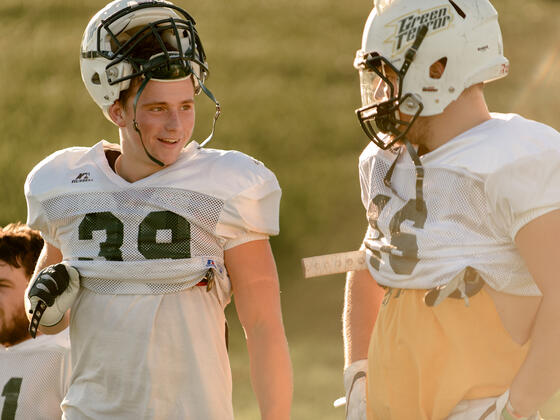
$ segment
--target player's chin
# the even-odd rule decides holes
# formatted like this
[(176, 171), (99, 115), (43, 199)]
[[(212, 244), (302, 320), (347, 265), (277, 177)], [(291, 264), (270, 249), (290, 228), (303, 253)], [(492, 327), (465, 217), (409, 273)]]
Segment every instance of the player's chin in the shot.
[(184, 147), (184, 142), (168, 143), (169, 142), (158, 141), (157, 146), (154, 151), (154, 156), (163, 163), (167, 166), (175, 162), (179, 156), (181, 152)]

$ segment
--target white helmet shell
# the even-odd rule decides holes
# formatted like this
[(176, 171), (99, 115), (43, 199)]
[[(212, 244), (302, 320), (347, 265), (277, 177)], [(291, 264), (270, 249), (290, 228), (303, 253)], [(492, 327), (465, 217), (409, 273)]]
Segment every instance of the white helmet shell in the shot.
[[(419, 28), (425, 25), (428, 30), (402, 82), (401, 96), (411, 94), (424, 106), (420, 116), (429, 116), (439, 114), (467, 88), (475, 84), (495, 80), (508, 75), (509, 63), (503, 54), (502, 38), (496, 11), (488, 0), (377, 0), (367, 20), (363, 34), (361, 50), (357, 52), (355, 66), (359, 68), (365, 56), (372, 53), (386, 58), (395, 68), (400, 69), (405, 59), (405, 54), (414, 42)], [(430, 66), (442, 58), (446, 59), (445, 70), (440, 78), (430, 78)], [(372, 105), (363, 102), (363, 106)]]
[[(208, 71), (205, 56), (197, 34), (194, 28), (194, 20), (183, 10), (164, 0), (115, 0), (107, 5), (93, 16), (86, 27), (81, 44), (80, 64), (82, 79), (90, 95), (106, 116), (111, 121), (108, 112), (109, 107), (119, 98), (121, 91), (126, 90), (130, 84), (130, 77), (136, 70), (126, 57), (119, 61), (119, 55), (115, 53), (130, 37), (129, 30), (146, 27), (154, 22), (167, 19), (176, 22), (187, 22), (193, 27), (192, 32), (179, 30), (178, 34), (182, 50), (191, 54), (189, 62), (194, 74), (193, 81), (198, 92), (199, 82), (203, 83), (207, 76)], [(177, 47), (176, 37), (168, 35), (165, 40)], [(110, 25), (105, 25), (111, 19)], [(116, 44), (114, 37), (119, 40)], [(184, 28), (178, 23), (180, 29)]]

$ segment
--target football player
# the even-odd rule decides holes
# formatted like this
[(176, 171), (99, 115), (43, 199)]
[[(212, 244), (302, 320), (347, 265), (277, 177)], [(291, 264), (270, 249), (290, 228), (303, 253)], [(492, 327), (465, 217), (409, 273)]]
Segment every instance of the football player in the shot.
[(192, 16), (168, 1), (115, 0), (98, 12), (86, 26), (81, 47), (81, 74), (88, 91), (108, 119), (119, 128), (120, 145), (101, 141), (92, 147), (74, 147), (57, 152), (40, 162), (29, 175), (25, 185), (29, 224), (41, 231), (46, 243), (28, 299), (31, 328), (53, 333), (69, 324), (74, 372), (62, 408), (66, 419), (233, 419), (232, 384), (226, 345), (226, 322), (224, 310), (234, 292), (237, 312), (246, 333), (253, 387), (264, 419), (289, 419), (292, 392), (291, 365), (282, 321), (277, 274), (268, 236), (278, 234), (280, 189), (274, 174), (258, 161), (240, 152), (208, 149), (191, 139), (195, 118), (195, 95), (202, 92), (220, 106), (205, 84), (208, 71), (205, 53)]
[(545, 125), (514, 114), (489, 113), (484, 97), (483, 84), (508, 75), (496, 9), (486, 0), (377, 0), (367, 20), (362, 41), (354, 63), (360, 74), (362, 107), (355, 112), (370, 141), (359, 159), (361, 191), (369, 225), (361, 248), (365, 249), (368, 270), (348, 273), (344, 317), (347, 404), (348, 419), (382, 419), (537, 419), (539, 407), (560, 388), (560, 246), (560, 133)]
[(60, 405), (68, 386), (70, 375), (70, 356), (69, 339), (67, 329), (56, 335), (42, 335), (32, 341), (28, 330), (29, 325), (24, 306), (24, 293), (32, 275), (37, 260), (43, 246), (43, 240), (38, 232), (20, 223), (12, 223), (0, 229), (0, 417), (7, 420), (44, 419), (60, 418), (62, 414)]

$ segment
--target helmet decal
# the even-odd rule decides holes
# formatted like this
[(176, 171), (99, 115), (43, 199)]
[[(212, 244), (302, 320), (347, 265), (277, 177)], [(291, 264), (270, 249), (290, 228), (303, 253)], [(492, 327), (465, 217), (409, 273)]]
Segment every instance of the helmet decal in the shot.
[[(503, 55), (502, 38), (496, 11), (489, 0), (377, 0), (365, 24), (361, 48), (357, 51), (354, 66), (359, 71), (362, 107), (355, 111), (362, 127), (370, 139), (383, 148), (387, 148), (406, 135), (416, 118), (438, 115), (466, 89), (476, 84), (489, 82), (506, 76), (508, 72), (508, 59)], [(433, 66), (438, 63), (441, 71), (433, 71)]]
[(417, 10), (400, 17), (387, 24), (388, 27), (394, 27), (394, 33), (384, 41), (387, 43), (392, 43), (392, 49), (394, 55), (411, 46), (415, 40), (419, 29), (424, 25), (428, 27), (428, 37), (438, 31), (442, 31), (449, 27), (453, 20), (453, 15), (450, 14), (450, 5), (445, 5), (426, 10)]

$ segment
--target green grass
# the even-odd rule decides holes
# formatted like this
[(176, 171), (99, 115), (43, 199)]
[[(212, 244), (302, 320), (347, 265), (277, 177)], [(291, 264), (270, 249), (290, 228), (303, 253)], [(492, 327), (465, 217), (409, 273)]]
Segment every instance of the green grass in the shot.
[[(358, 79), (351, 63), (360, 44), (363, 25), (372, 4), (371, 0), (319, 1), (212, 0), (195, 2), (177, 1), (192, 13), (206, 49), (211, 70), (208, 85), (224, 106), (212, 147), (238, 149), (261, 159), (276, 173), (283, 188), (281, 215), (281, 235), (272, 241), (280, 273), (285, 320), (295, 372), (294, 419), (343, 419), (343, 409), (332, 409), (331, 402), (343, 393), (341, 375), (343, 365), (340, 318), (344, 282), (343, 275), (304, 281), (301, 276), (300, 257), (353, 249), (359, 245), (366, 224), (359, 196), (357, 158), (366, 141), (352, 112), (359, 104)], [(0, 194), (3, 198), (0, 224), (27, 217), (22, 187), (27, 173), (38, 161), (55, 150), (73, 145), (92, 145), (102, 138), (117, 140), (116, 133), (86, 93), (80, 78), (78, 61), (79, 41), (88, 19), (106, 2), (97, 0), (2, 0), (0, 7), (0, 137)], [(511, 76), (488, 86), (487, 95), (490, 109), (503, 112), (517, 112), (560, 129), (558, 106), (560, 51), (559, 2), (554, 0), (495, 0), (501, 18), (506, 54), (511, 60)], [(258, 419), (258, 409), (249, 385), (248, 364), (242, 331), (231, 306), (227, 310), (231, 325), (231, 356), (234, 381), (234, 401), (237, 418), (244, 420)], [(205, 138), (210, 128), (211, 106), (202, 96), (199, 105), (196, 138)], [(548, 409), (560, 418), (560, 400)]]

